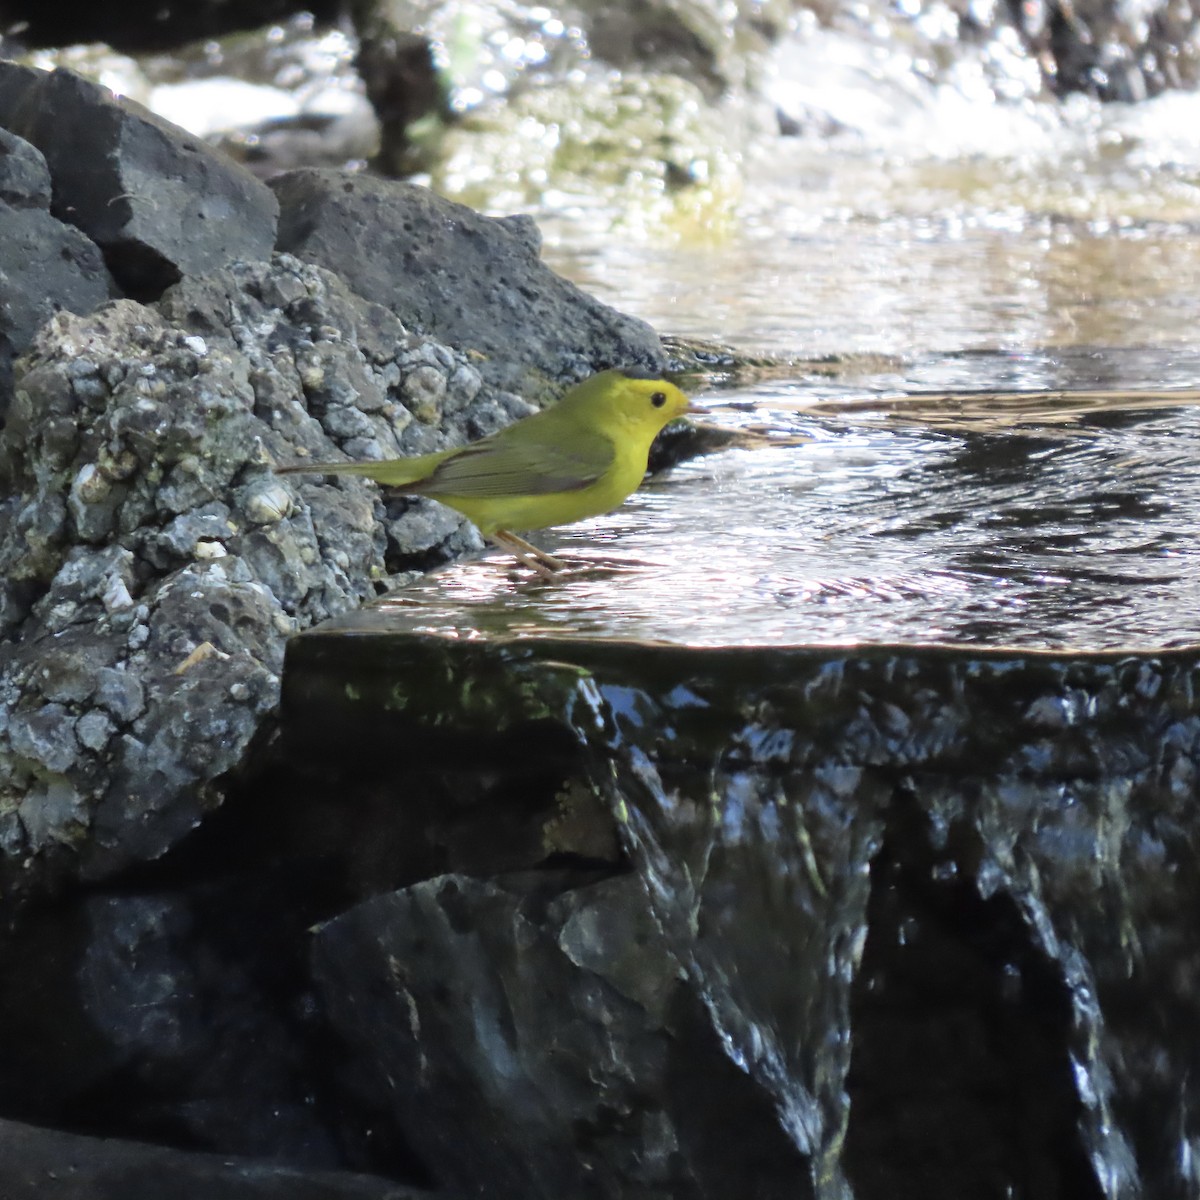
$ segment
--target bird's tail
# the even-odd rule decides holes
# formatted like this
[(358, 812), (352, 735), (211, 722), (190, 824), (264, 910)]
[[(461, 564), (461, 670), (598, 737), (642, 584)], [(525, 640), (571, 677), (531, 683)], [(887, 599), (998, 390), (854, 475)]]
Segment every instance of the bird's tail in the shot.
[(429, 476), (445, 455), (441, 453), (430, 454), (382, 461), (295, 463), (273, 467), (276, 474), (333, 474), (352, 475), (370, 478), (385, 486), (398, 488), (419, 484)]

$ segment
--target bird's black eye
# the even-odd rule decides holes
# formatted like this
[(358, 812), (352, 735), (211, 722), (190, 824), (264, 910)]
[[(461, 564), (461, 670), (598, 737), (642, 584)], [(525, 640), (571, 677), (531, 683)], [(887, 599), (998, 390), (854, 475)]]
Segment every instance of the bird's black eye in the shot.
[(660, 408), (666, 403), (667, 397), (665, 393), (660, 391), (652, 394), (651, 398), (651, 402), (654, 407)]

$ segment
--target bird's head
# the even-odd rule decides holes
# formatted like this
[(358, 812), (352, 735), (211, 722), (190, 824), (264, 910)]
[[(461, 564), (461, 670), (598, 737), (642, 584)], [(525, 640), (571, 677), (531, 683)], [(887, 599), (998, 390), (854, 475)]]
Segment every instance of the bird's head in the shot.
[(649, 432), (652, 436), (673, 420), (691, 411), (688, 398), (678, 387), (664, 379), (630, 369), (613, 369), (594, 376), (586, 382), (595, 388), (597, 402), (610, 410), (614, 419), (628, 428)]

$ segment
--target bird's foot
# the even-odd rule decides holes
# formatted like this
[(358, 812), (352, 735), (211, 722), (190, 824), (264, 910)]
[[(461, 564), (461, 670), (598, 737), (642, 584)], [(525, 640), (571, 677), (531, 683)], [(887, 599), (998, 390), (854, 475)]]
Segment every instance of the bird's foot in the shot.
[(553, 579), (566, 568), (566, 564), (561, 560), (539, 549), (523, 539), (507, 530), (496, 530), (488, 538), (498, 546), (509, 551), (521, 562), (543, 578)]

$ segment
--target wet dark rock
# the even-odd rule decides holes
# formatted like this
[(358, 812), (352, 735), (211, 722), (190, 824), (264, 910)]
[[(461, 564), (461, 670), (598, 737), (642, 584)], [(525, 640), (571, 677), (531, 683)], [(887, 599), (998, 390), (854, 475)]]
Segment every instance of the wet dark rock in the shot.
[(203, 142), (127, 99), (118, 99), (107, 89), (63, 68), (49, 73), (0, 60), (0, 124), (39, 148), (45, 157), (53, 180), (53, 215), (76, 226), (103, 250), (109, 268), (127, 295), (151, 300), (181, 277), (215, 270), (237, 259), (267, 259), (274, 244), (278, 207), (270, 191), (247, 171)]
[(495, 882), (448, 875), (366, 903), (321, 929), (316, 941), (316, 974), (335, 1024), (367, 1064), (375, 1091), (390, 1102), (397, 1125), (419, 1146), (435, 1177), (454, 1188), (503, 1200), (536, 1197), (728, 1196), (737, 1179), (712, 1169), (710, 1144), (696, 1135), (707, 1113), (698, 1102), (697, 1080), (721, 1081), (725, 1138), (737, 1139), (759, 1159), (754, 1194), (765, 1197), (802, 1195), (791, 1182), (804, 1174), (804, 1159), (769, 1120), (769, 1101), (728, 1060), (711, 1026), (688, 1007), (696, 1002), (680, 986), (681, 969), (652, 921), (640, 882), (630, 875), (581, 887), (578, 876), (558, 895), (553, 874)]
[(320, 20), (334, 19), (339, 6), (331, 0), (195, 0), (189, 3), (164, 3), (160, 0), (125, 0), (119, 5), (97, 4), (84, 0), (60, 0), (51, 6), (28, 0), (6, 0), (3, 19), (20, 30), (20, 40), (28, 46), (53, 47), (101, 41), (126, 52), (177, 47), (198, 40), (215, 38), (232, 31), (255, 29), (297, 13), (310, 12)]
[(600, 369), (621, 364), (661, 370), (666, 361), (658, 337), (648, 325), (605, 306), (553, 272), (539, 260), (537, 229), (527, 217), (495, 220), (417, 186), (320, 170), (299, 170), (270, 181), (280, 201), (279, 249), (336, 271), (356, 293), (392, 311), (406, 326), (466, 351), (487, 383), (530, 396), (557, 391), (563, 380), (579, 380)]
[(1024, 5), (1009, 1), (1006, 12), (1025, 38), (1031, 54), (1043, 65), (1049, 86), (1060, 95), (1080, 91), (1111, 101), (1136, 102), (1171, 88), (1193, 87), (1199, 75), (1195, 20), (1189, 7), (1157, 2), (1136, 9), (1102, 0), (1065, 3), (1055, 0), (1043, 5)]
[[(313, 1102), (304, 1074), (311, 1036), (302, 1005), (293, 1004), (305, 901), (298, 887), (291, 889), (295, 907), (263, 909), (264, 896), (278, 896), (279, 880), (267, 875), (157, 893), (92, 895), (76, 907), (40, 913), (0, 943), (0, 1008), (7, 1032), (0, 1042), (0, 1108), (31, 1121), (63, 1124), (85, 1132), (164, 1140), (193, 1147), (256, 1155), (307, 1166), (337, 1167), (340, 1161), (331, 1125)], [(260, 912), (258, 921), (244, 920), (250, 908)], [(290, 941), (294, 958), (277, 951)]]
[[(1193, 1137), (1194, 974), (1200, 943), (1188, 915), (1200, 901), (1194, 797), (1200, 766), (1197, 652), (1080, 655), (911, 649), (708, 651), (572, 639), (442, 639), (362, 614), (292, 643), (284, 700), (290, 746), (300, 761), (350, 749), (362, 781), (384, 778), (414, 813), (433, 803), (421, 796), (476, 794), (485, 828), (508, 776), (524, 780), (525, 808), (541, 794), (543, 837), (525, 839), (526, 864), (540, 875), (439, 874), (373, 900), (324, 925), (316, 937), (317, 975), (332, 1018), (353, 1047), (370, 1047), (383, 1067), (358, 1085), (412, 1136), (416, 1150), (465, 1190), (499, 1179), (495, 1195), (611, 1194), (634, 1196), (729, 1194), (731, 1178), (754, 1178), (761, 1194), (880, 1197), (1184, 1195), (1192, 1179), (1177, 1140)], [(600, 867), (565, 825), (550, 848), (554, 799), (582, 790), (604, 801), (625, 855)], [(444, 1136), (461, 1104), (489, 1137), (452, 1157)], [(755, 1112), (754, 1136), (716, 1137), (733, 1110)], [(677, 1105), (673, 1072), (688, 1063), (687, 1105)], [(594, 1091), (586, 1100), (575, 1067), (587, 1062)], [(738, 1078), (736, 1104), (718, 1062)]]
[(122, 1200), (215, 1200), (380, 1200), (418, 1200), (431, 1194), (366, 1176), (327, 1171), (315, 1171), (218, 1155), (188, 1153), (132, 1142), (83, 1137), (0, 1119), (0, 1193), (8, 1200), (96, 1200), (100, 1197), (118, 1197)]

